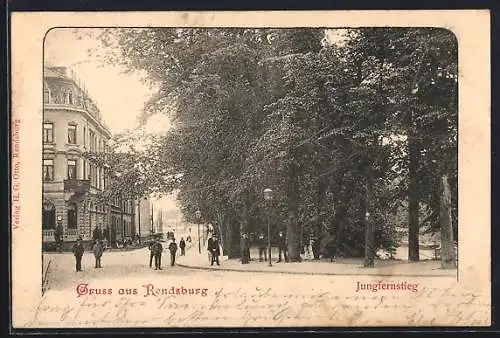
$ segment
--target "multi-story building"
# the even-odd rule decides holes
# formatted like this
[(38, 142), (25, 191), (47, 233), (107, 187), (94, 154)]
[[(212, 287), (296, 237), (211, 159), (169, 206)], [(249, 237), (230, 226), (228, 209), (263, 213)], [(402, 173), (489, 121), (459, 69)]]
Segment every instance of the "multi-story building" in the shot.
[(87, 152), (96, 153), (105, 152), (112, 134), (102, 119), (99, 109), (74, 78), (68, 75), (65, 67), (46, 67), (44, 71), (43, 142), (43, 162), (42, 166), (43, 182), (42, 229), (44, 242), (51, 242), (55, 240), (54, 231), (59, 221), (63, 226), (63, 241), (68, 242), (75, 241), (79, 235), (85, 240), (92, 240), (92, 230), (97, 227), (104, 231), (108, 227), (108, 233), (114, 233), (117, 239), (121, 239), (128, 234), (134, 233), (134, 213), (133, 202), (119, 200), (98, 203), (94, 197), (105, 188), (109, 176), (103, 166), (85, 156)]

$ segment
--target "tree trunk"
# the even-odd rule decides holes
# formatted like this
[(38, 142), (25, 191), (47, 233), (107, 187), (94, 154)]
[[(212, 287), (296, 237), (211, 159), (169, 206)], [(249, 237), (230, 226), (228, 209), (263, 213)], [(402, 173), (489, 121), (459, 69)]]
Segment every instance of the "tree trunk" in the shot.
[(364, 267), (370, 268), (374, 268), (375, 248), (375, 238), (374, 234), (375, 230), (374, 223), (372, 220), (371, 209), (371, 205), (373, 197), (372, 188), (373, 190), (373, 184), (372, 180), (369, 176), (366, 181), (366, 192), (364, 204), (364, 211), (365, 235), (365, 248)]
[(297, 170), (296, 165), (293, 161), (290, 165), (289, 178), (289, 182), (287, 191), (287, 195), (289, 211), (289, 216), (287, 224), (286, 238), (287, 242), (288, 254), (289, 261), (294, 262), (301, 262), (300, 249), (300, 230), (299, 226), (297, 222), (297, 198), (298, 200), (297, 192), (298, 188), (297, 175)]
[(241, 258), (240, 239), (239, 224), (230, 217), (227, 221), (227, 238), (226, 245), (228, 249), (227, 254), (229, 258)]
[(441, 268), (446, 269), (451, 269), (456, 268), (456, 261), (454, 245), (454, 240), (452, 222), (452, 215), (451, 194), (447, 176), (446, 174), (441, 177), (441, 192), (440, 215), (441, 237)]
[[(410, 129), (408, 138), (409, 160), (409, 189), (408, 193), (409, 205), (409, 217), (408, 240), (408, 247), (409, 251), (408, 256), (409, 261), (419, 261), (419, 189), (416, 169), (418, 165), (418, 150), (411, 131)], [(411, 120), (411, 112), (410, 114), (410, 122)], [(410, 124), (409, 128), (412, 129)]]
[[(248, 225), (249, 221), (248, 216), (248, 204), (247, 195), (246, 191), (243, 195), (242, 208), (242, 216), (240, 224), (240, 233), (241, 235), (245, 234), (248, 236)], [(243, 237), (240, 241), (240, 246), (241, 252), (242, 262), (247, 263), (249, 262), (250, 258), (248, 250), (248, 237), (244, 241)]]

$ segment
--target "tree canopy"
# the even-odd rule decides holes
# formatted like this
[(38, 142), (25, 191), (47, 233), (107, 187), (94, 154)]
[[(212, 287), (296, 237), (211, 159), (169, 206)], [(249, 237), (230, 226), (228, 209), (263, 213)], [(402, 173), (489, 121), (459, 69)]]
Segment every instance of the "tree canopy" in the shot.
[[(328, 42), (325, 29), (179, 29), (165, 28), (119, 29), (104, 29), (98, 37), (107, 48), (106, 61), (121, 65), (129, 71), (141, 71), (159, 90), (145, 105), (143, 119), (155, 114), (168, 114), (174, 126), (163, 135), (151, 139), (145, 150), (139, 151), (132, 146), (125, 152), (110, 152), (102, 157), (109, 167), (121, 168), (122, 175), (108, 191), (127, 191), (130, 196), (177, 190), (183, 213), (188, 220), (195, 221), (195, 211), (200, 209), (204, 221), (213, 223), (229, 242), (237, 241), (238, 233), (264, 231), (266, 213), (272, 212), (273, 234), (286, 229), (291, 260), (300, 260), (300, 244), (307, 236), (335, 241), (338, 254), (348, 256), (363, 256), (366, 222), (371, 222), (378, 247), (389, 249), (397, 245), (395, 215), (406, 209), (411, 242), (422, 228), (432, 231), (439, 229), (439, 183), (444, 173), (451, 179), (453, 222), (456, 230), (457, 190), (457, 41), (450, 31), (431, 28), (377, 28), (345, 30), (345, 41), (340, 44)], [(266, 205), (262, 194), (265, 187), (274, 191), (272, 206)], [(418, 251), (418, 243), (410, 249), (413, 259)]]

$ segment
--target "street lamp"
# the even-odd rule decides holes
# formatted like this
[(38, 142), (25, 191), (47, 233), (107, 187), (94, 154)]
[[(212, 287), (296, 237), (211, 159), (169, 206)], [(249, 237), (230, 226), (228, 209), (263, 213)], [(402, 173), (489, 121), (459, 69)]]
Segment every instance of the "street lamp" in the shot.
[(198, 232), (199, 252), (201, 255), (201, 244), (200, 229), (200, 225), (201, 213), (198, 209), (195, 213), (195, 215), (197, 219)]
[[(268, 239), (268, 250), (269, 262), (268, 266), (272, 266), (271, 257), (271, 233), (270, 228), (269, 209), (267, 213)], [(269, 204), (273, 197), (272, 195), (273, 191), (271, 189), (267, 188), (265, 188), (263, 194), (264, 194), (264, 198)]]

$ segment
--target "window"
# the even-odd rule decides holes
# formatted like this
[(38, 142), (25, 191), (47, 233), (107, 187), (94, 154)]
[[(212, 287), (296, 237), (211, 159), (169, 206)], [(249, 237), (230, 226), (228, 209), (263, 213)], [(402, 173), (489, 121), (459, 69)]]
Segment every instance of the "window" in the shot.
[(83, 144), (85, 148), (86, 146), (86, 129), (84, 126), (83, 131)]
[(95, 140), (95, 135), (93, 131), (89, 130), (89, 143), (90, 151), (93, 152), (96, 150), (95, 147), (94, 138)]
[(49, 90), (44, 90), (44, 103), (48, 103), (46, 104), (50, 103), (50, 94)]
[(43, 207), (42, 230), (43, 229), (55, 229), (56, 218), (55, 213), (55, 208), (53, 204), (51, 203), (45, 203), (44, 202)]
[(68, 143), (71, 144), (76, 144), (76, 136), (77, 126), (72, 124), (68, 125)]
[(44, 123), (43, 126), (43, 142), (46, 143), (53, 143), (53, 123)]
[(68, 205), (67, 212), (68, 228), (71, 229), (76, 229), (77, 227), (77, 209), (75, 204), (73, 203), (72, 203)]
[(72, 105), (73, 103), (73, 98), (72, 93), (73, 92), (69, 91), (67, 93), (67, 104), (68, 104)]
[(43, 162), (43, 180), (46, 181), (53, 181), (54, 179), (54, 167), (53, 160), (51, 159), (44, 159)]
[(68, 179), (76, 179), (76, 173), (77, 165), (76, 160), (68, 160), (68, 164), (67, 162), (68, 168)]
[(85, 160), (83, 160), (83, 178), (86, 179), (87, 177), (87, 161)]

